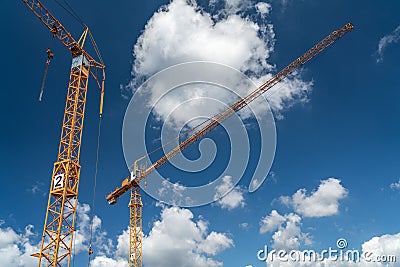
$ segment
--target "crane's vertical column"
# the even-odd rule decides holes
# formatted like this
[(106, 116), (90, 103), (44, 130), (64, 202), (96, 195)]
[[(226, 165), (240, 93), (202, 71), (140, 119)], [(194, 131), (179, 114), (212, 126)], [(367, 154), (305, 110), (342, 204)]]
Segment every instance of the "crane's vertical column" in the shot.
[(52, 179), (41, 245), (40, 252), (34, 256), (39, 257), (38, 266), (70, 266), (73, 243), (74, 225), (75, 223), (79, 181), (80, 177), (80, 166), (79, 162), (82, 133), (84, 118), (89, 71), (90, 66), (86, 58), (82, 54), (73, 56), (70, 76), (60, 142), (57, 161), (54, 164)]
[(131, 188), (131, 197), (129, 205), (130, 211), (130, 235), (129, 258), (129, 267), (142, 267), (142, 241), (143, 237), (142, 230), (142, 208), (143, 206), (140, 193), (140, 188), (137, 184)]

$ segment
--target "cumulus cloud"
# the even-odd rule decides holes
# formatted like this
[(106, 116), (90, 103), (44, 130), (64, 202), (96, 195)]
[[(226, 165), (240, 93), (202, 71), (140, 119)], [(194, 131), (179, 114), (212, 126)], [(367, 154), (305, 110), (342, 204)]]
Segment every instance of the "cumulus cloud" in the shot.
[[(37, 259), (29, 255), (40, 251), (40, 241), (33, 225), (27, 225), (24, 231), (20, 232), (10, 227), (1, 227), (6, 223), (0, 219), (0, 267), (7, 267), (11, 266), (28, 267), (37, 265)], [(121, 261), (117, 261), (114, 265), (109, 262), (103, 260), (106, 254), (111, 254), (113, 247), (111, 239), (106, 238), (107, 234), (108, 233), (101, 229), (101, 219), (95, 215), (93, 222), (93, 248), (96, 254), (98, 255), (91, 265), (94, 267), (111, 266), (122, 266)], [(88, 245), (90, 229), (90, 205), (78, 203), (77, 208), (77, 216), (74, 246), (74, 251), (76, 255), (88, 251)]]
[(233, 240), (229, 238), (226, 234), (218, 233), (213, 231), (200, 243), (198, 247), (200, 252), (201, 251), (209, 255), (215, 255), (219, 253), (229, 247), (233, 246)]
[(381, 38), (378, 44), (377, 55), (378, 55), (377, 62), (382, 62), (383, 60), (383, 55), (385, 50), (389, 45), (398, 43), (400, 40), (400, 24), (398, 27), (389, 34)]
[(331, 216), (339, 213), (339, 201), (346, 197), (348, 194), (348, 190), (341, 185), (341, 181), (335, 178), (330, 178), (326, 180), (322, 180), (317, 190), (314, 191), (307, 195), (307, 189), (300, 189), (294, 194), (290, 197), (286, 196), (282, 196), (280, 199), (281, 202), (285, 204), (293, 207), (295, 211), (305, 217), (320, 217)]
[(253, 4), (250, 0), (210, 0), (210, 6), (216, 7), (215, 6), (216, 4), (221, 3), (225, 6), (222, 10), (219, 10), (219, 15), (224, 14), (222, 15), (233, 14), (237, 14), (238, 12), (247, 10), (251, 8)]
[[(192, 212), (187, 209), (175, 207), (164, 207), (159, 220), (155, 221), (149, 234), (143, 238), (143, 260), (148, 266), (159, 267), (171, 266), (178, 267), (206, 267), (223, 266), (222, 262), (213, 259), (214, 256), (235, 245), (233, 241), (227, 234), (208, 230), (208, 222), (201, 219), (195, 220)], [(27, 267), (37, 265), (37, 260), (29, 255), (39, 251), (39, 245), (33, 242), (36, 237), (33, 232), (33, 226), (29, 224), (21, 234), (9, 227), (3, 227), (4, 222), (0, 220), (0, 267), (18, 266)], [(91, 266), (96, 267), (118, 267), (128, 265), (129, 229), (124, 230), (117, 238), (117, 245), (115, 246), (105, 231), (101, 229), (101, 220), (97, 215), (93, 224), (94, 236), (100, 235), (94, 239), (95, 246)], [(79, 204), (77, 209), (78, 215), (75, 249), (76, 254), (87, 252), (90, 216), (90, 207), (86, 204)]]
[(106, 256), (102, 255), (104, 256), (96, 256), (91, 262), (91, 266), (94, 267), (114, 267), (127, 266), (128, 264), (127, 260), (125, 259), (120, 259), (122, 258), (116, 259), (110, 258)]
[[(163, 206), (160, 219), (154, 222), (149, 234), (143, 238), (143, 261), (146, 266), (161, 267), (169, 266), (180, 267), (207, 267), (222, 266), (223, 263), (211, 258), (230, 247), (234, 246), (233, 240), (226, 234), (213, 231), (208, 232), (208, 223), (201, 219), (196, 221), (192, 212), (187, 209), (176, 207), (167, 207)], [(117, 238), (117, 245), (114, 254), (109, 256), (102, 255), (96, 256), (92, 262), (92, 266), (96, 267), (123, 266), (127, 265), (129, 238), (129, 229), (125, 229)]]
[[(208, 12), (200, 7), (195, 1), (175, 0), (160, 8), (147, 23), (143, 32), (134, 46), (134, 61), (132, 69), (133, 79), (129, 87), (136, 90), (143, 80), (159, 71), (176, 64), (194, 61), (209, 61), (227, 65), (243, 72), (259, 85), (271, 77), (271, 72), (275, 71), (274, 64), (269, 61), (269, 57), (274, 50), (275, 42), (275, 35), (272, 24), (265, 18), (269, 15), (270, 7), (268, 3), (260, 2), (255, 5), (251, 5), (246, 1), (231, 0), (223, 2), (224, 9), (218, 15)], [(164, 121), (170, 115), (170, 120), (181, 123), (181, 125), (172, 125), (178, 127), (182, 127), (182, 122), (201, 116), (211, 116), (225, 108), (224, 106), (208, 101), (207, 108), (210, 114), (205, 114), (204, 103), (193, 101), (189, 102), (186, 107), (187, 112), (171, 112), (184, 102), (195, 98), (212, 99), (217, 99), (223, 103), (230, 104), (235, 100), (232, 95), (219, 88), (208, 89), (203, 86), (194, 87), (180, 87), (177, 93), (167, 93), (154, 110), (156, 116)], [(278, 118), (282, 118), (282, 112), (293, 104), (306, 101), (312, 86), (312, 82), (304, 82), (299, 74), (283, 82), (279, 90), (270, 93), (268, 99)], [(166, 92), (160, 92), (156, 86), (149, 89), (149, 104), (153, 102), (154, 98)], [(259, 20), (244, 14), (244, 10), (252, 9), (260, 16), (265, 17)], [(249, 93), (250, 88), (228, 88), (241, 95), (245, 95)], [(265, 103), (258, 106), (261, 112), (266, 112)]]
[(266, 41), (259, 36), (260, 25), (238, 15), (230, 15), (226, 18), (215, 21), (210, 14), (203, 10), (193, 1), (174, 0), (168, 5), (160, 8), (147, 23), (144, 32), (138, 39), (134, 47), (134, 53), (135, 59), (133, 69), (134, 76), (149, 76), (169, 66), (184, 62), (200, 60), (219, 62), (244, 71), (250, 70), (256, 72), (273, 67), (265, 61), (274, 48), (266, 45)]
[[(265, 95), (266, 99), (267, 99), (270, 106), (274, 112), (277, 119), (284, 119), (283, 112), (296, 104), (303, 104), (309, 102), (309, 94), (311, 89), (313, 85), (313, 81), (305, 81), (301, 80), (299, 73), (296, 72), (291, 78), (286, 79), (269, 90)], [(270, 73), (259, 78), (252, 78), (258, 87), (273, 76)], [(260, 115), (264, 110), (266, 105), (254, 105), (256, 108), (256, 112), (261, 112)], [(261, 99), (257, 100), (261, 102)]]
[[(303, 251), (298, 249), (303, 245), (309, 246), (313, 244), (312, 236), (308, 233), (302, 232), (301, 227), (302, 216), (309, 217), (322, 217), (336, 214), (338, 211), (338, 201), (346, 196), (349, 192), (340, 184), (340, 180), (334, 178), (330, 178), (326, 180), (322, 180), (318, 188), (308, 195), (304, 189), (299, 189), (292, 197), (284, 196), (280, 198), (281, 202), (294, 208), (298, 214), (292, 213), (281, 215), (277, 210), (272, 210), (269, 215), (262, 218), (260, 222), (260, 234), (272, 233), (273, 248), (277, 250), (281, 249), (293, 252), (297, 251), (300, 256)], [(268, 266), (279, 267), (294, 266), (313, 266), (322, 267), (326, 266), (339, 267), (346, 267), (350, 266), (359, 267), (370, 267), (397, 266), (400, 255), (400, 233), (394, 234), (386, 234), (379, 236), (375, 236), (361, 245), (361, 250), (359, 251), (360, 261), (340, 261), (334, 257), (316, 261), (294, 261), (288, 257), (286, 261), (274, 260), (276, 261), (268, 261)], [(394, 262), (376, 262), (379, 256), (398, 260)], [(323, 213), (318, 212), (314, 213), (304, 212), (308, 207), (312, 212), (314, 209), (321, 210), (328, 210)], [(316, 250), (316, 259), (321, 259), (322, 255)], [(268, 259), (273, 257), (270, 251)], [(366, 254), (368, 258), (363, 258)]]
[(10, 227), (3, 227), (2, 228), (0, 224), (0, 267), (19, 266), (33, 266), (37, 264), (37, 260), (30, 255), (39, 251), (39, 245), (32, 242), (32, 238), (34, 234), (32, 232), (34, 229), (32, 225), (26, 226), (24, 232), (18, 232)]
[(299, 248), (301, 244), (310, 245), (312, 244), (312, 240), (310, 234), (301, 232), (301, 217), (294, 213), (280, 215), (276, 210), (272, 210), (270, 214), (263, 218), (260, 223), (260, 233), (274, 232), (272, 236), (273, 244), (274, 249), (279, 250), (283, 249), (287, 251)]
[[(244, 207), (245, 203), (244, 197), (243, 194), (243, 190), (238, 186), (234, 187), (231, 176), (224, 176), (222, 179), (222, 183), (218, 186), (216, 188), (216, 193), (214, 197), (216, 199), (220, 198), (217, 202), (218, 206), (219, 205), (224, 209), (232, 210), (238, 207)], [(232, 188), (231, 192), (228, 190)], [(222, 198), (220, 197), (223, 196)]]
[[(396, 256), (396, 260), (400, 259), (400, 233), (391, 235), (387, 234), (380, 236), (376, 236), (367, 241), (362, 244), (362, 251), (372, 253), (376, 256), (381, 255), (389, 256), (390, 255)], [(397, 266), (399, 263), (390, 263), (386, 266)], [(383, 264), (378, 264), (375, 266), (384, 266)]]
[(127, 229), (122, 232), (122, 234), (118, 235), (117, 240), (117, 244), (116, 253), (115, 253), (117, 258), (124, 258), (124, 259), (128, 258), (129, 244), (129, 226)]
[(147, 265), (157, 267), (165, 267), (167, 262), (169, 266), (184, 267), (222, 266), (221, 262), (215, 260), (207, 255), (213, 256), (228, 248), (233, 246), (233, 240), (225, 234), (215, 232), (207, 233), (207, 223), (202, 220), (194, 221), (192, 212), (187, 209), (174, 207), (164, 208), (161, 214), (161, 218), (154, 223), (149, 235), (144, 238), (143, 245), (143, 258)]
[(309, 245), (313, 244), (312, 237), (309, 233), (302, 232), (301, 228), (302, 216), (307, 217), (321, 217), (330, 216), (338, 213), (340, 200), (347, 196), (348, 192), (340, 183), (340, 179), (330, 178), (326, 180), (322, 180), (317, 189), (308, 194), (305, 189), (299, 189), (296, 193), (291, 196), (281, 196), (278, 200), (282, 203), (293, 208), (295, 212), (282, 215), (276, 210), (272, 210), (269, 215), (262, 218), (260, 222), (260, 233), (263, 234), (268, 232), (272, 234), (273, 245), (275, 249), (280, 249), (289, 250), (298, 249), (302, 244)]
[(278, 213), (276, 210), (272, 210), (270, 214), (270, 215), (263, 217), (260, 224), (260, 233), (262, 234), (267, 232), (271, 232), (278, 228), (278, 227), (282, 225), (282, 223), (286, 221), (286, 218)]
[(101, 228), (102, 220), (96, 215), (94, 215), (93, 222), (92, 226), (90, 224), (90, 217), (91, 209), (89, 205), (85, 203), (78, 203), (77, 208), (77, 217), (75, 239), (74, 243), (75, 245), (75, 253), (79, 253), (84, 251), (87, 252), (89, 248), (90, 232), (92, 227), (92, 246), (99, 255), (106, 254), (111, 254), (112, 244), (112, 240), (107, 237), (107, 232)]
[(395, 182), (390, 184), (390, 188), (394, 190), (399, 189), (400, 189), (400, 178), (398, 182)]
[(170, 183), (166, 180), (162, 180), (162, 185), (157, 192), (160, 197), (163, 197), (167, 195), (170, 196), (170, 197), (172, 204), (177, 205), (177, 206), (182, 203), (183, 195), (183, 193), (185, 189), (185, 187), (178, 182), (176, 183)]
[(275, 250), (276, 249), (282, 249), (286, 250), (299, 248), (301, 244), (310, 245), (312, 244), (312, 240), (309, 234), (301, 232), (301, 217), (296, 214), (290, 213), (291, 214), (285, 215), (286, 219), (286, 223), (283, 227), (282, 225), (278, 227), (278, 231), (275, 232), (272, 237)]
[[(39, 252), (40, 248), (40, 241), (36, 233), (33, 225), (27, 225), (22, 233), (10, 227), (3, 227), (0, 222), (0, 258), (2, 259), (0, 262), (0, 267), (5, 266), (18, 266), (25, 267), (37, 265), (37, 259), (29, 255)], [(88, 204), (82, 204), (78, 203), (77, 210), (77, 217), (75, 238), (74, 245), (75, 243), (74, 250), (76, 254), (83, 252), (87, 252), (90, 229), (90, 208)], [(106, 238), (107, 233), (101, 230), (101, 219), (97, 216), (95, 216), (93, 222), (93, 247), (98, 255), (103, 255), (111, 253), (112, 245), (111, 239)], [(104, 265), (96, 265), (100, 267)]]
[(271, 5), (269, 3), (263, 2), (259, 2), (255, 5), (257, 12), (258, 12), (264, 16), (268, 14), (269, 14), (269, 13), (271, 9)]

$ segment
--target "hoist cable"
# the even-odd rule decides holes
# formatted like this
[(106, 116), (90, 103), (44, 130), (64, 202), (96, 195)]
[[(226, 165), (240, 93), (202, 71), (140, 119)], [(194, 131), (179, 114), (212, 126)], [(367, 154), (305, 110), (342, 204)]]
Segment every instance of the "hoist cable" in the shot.
[(99, 117), (98, 130), (97, 144), (96, 155), (95, 172), (93, 182), (93, 192), (92, 207), (90, 225), (89, 249), (88, 262), (88, 266), (90, 266), (90, 263), (92, 251), (92, 246), (93, 228), (93, 224), (95, 208), (96, 189), (97, 181), (98, 169), (100, 144), (101, 130), (101, 126), (102, 118), (101, 116)]

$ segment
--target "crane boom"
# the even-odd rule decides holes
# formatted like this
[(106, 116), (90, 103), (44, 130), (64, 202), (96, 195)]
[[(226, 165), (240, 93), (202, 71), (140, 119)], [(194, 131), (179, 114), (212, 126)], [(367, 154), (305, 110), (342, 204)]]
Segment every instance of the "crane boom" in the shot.
[(91, 67), (100, 68), (100, 69), (105, 68), (104, 64), (98, 62), (84, 50), (80, 43), (75, 40), (71, 34), (65, 28), (49, 11), (39, 0), (22, 0), (25, 4), (42, 22), (52, 33), (54, 37), (57, 37), (66, 48), (72, 52), (73, 56), (83, 54), (88, 61), (90, 63)]
[(176, 155), (181, 151), (194, 143), (206, 135), (231, 116), (239, 111), (270, 89), (313, 58), (342, 37), (347, 33), (354, 29), (354, 27), (351, 23), (347, 23), (345, 26), (333, 32), (305, 53), (275, 75), (266, 82), (245, 97), (237, 101), (224, 111), (214, 116), (210, 122), (202, 128), (194, 133), (146, 169), (138, 171), (137, 162), (135, 162), (135, 166), (136, 174), (134, 178), (129, 177), (123, 180), (121, 187), (116, 189), (105, 198), (111, 204), (115, 204), (120, 196), (135, 186), (139, 186), (140, 181), (146, 178), (154, 171)]
[[(80, 152), (81, 144), (89, 76), (92, 75), (100, 89), (100, 118), (102, 114), (105, 77), (105, 68), (101, 56), (87, 25), (77, 42), (65, 28), (48, 10), (39, 0), (22, 0), (27, 7), (33, 12), (50, 31), (72, 54), (72, 62), (63, 119), (57, 159), (53, 168), (49, 195), (41, 243), (39, 252), (31, 255), (38, 258), (38, 266), (50, 266), (55, 267), (70, 266), (73, 247), (73, 243), (80, 176)], [(88, 33), (99, 59), (100, 63), (83, 49)]]

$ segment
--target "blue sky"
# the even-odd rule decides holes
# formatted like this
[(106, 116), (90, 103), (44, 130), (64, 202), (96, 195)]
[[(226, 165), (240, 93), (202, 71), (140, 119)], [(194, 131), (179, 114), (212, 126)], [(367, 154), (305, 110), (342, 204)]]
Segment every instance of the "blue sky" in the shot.
[[(260, 139), (254, 118), (247, 117), (246, 121), (252, 151), (245, 174), (227, 198), (208, 205), (188, 209), (166, 206), (144, 193), (144, 266), (266, 266), (257, 257), (257, 251), (267, 245), (271, 248), (292, 250), (336, 248), (337, 238), (346, 238), (349, 248), (396, 256), (400, 262), (400, 229), (396, 223), (399, 219), (397, 204), (400, 200), (399, 149), (400, 128), (398, 124), (399, 104), (398, 59), (400, 55), (400, 2), (388, 1), (378, 4), (371, 1), (307, 1), (279, 0), (263, 3), (256, 1), (203, 1), (187, 3), (183, 1), (124, 1), (111, 4), (106, 1), (67, 1), (91, 28), (107, 66), (106, 98), (102, 130), (96, 204), (96, 240), (93, 266), (123, 266), (126, 258), (128, 215), (127, 196), (122, 197), (117, 205), (110, 207), (103, 198), (129, 174), (125, 161), (122, 140), (124, 116), (131, 97), (145, 79), (170, 65), (196, 60), (216, 61), (242, 71), (256, 83), (260, 83), (285, 66), (335, 29), (351, 21), (356, 29), (324, 52), (283, 85), (268, 100), (275, 116), (276, 136), (276, 150), (270, 173), (257, 192), (249, 193), (247, 189), (259, 156)], [(35, 250), (41, 236), (53, 163), (56, 157), (71, 56), (20, 1), (3, 3), (2, 32), (5, 41), (1, 43), (3, 54), (2, 74), (3, 78), (1, 149), (0, 226), (0, 266), (32, 266), (32, 260), (28, 255)], [(93, 184), (98, 116), (98, 91), (91, 79), (88, 97), (81, 155), (81, 177), (78, 216), (78, 238), (86, 239)], [(219, 175), (228, 186), (231, 178), (240, 178), (237, 172), (224, 173), (225, 164), (229, 159), (227, 138), (228, 132), (218, 129), (209, 136), (215, 141), (216, 159), (205, 171), (190, 174), (167, 165), (160, 169), (162, 175), (181, 185), (190, 185), (195, 178), (205, 183)], [(153, 127), (165, 124), (173, 132), (192, 116), (214, 111), (215, 106), (189, 106), (190, 110), (185, 116), (172, 115), (172, 124), (165, 123), (169, 100), (188, 100), (191, 94), (182, 94), (183, 99), (174, 95), (156, 110), (154, 115), (138, 132), (150, 150), (158, 145), (159, 132)], [(77, 38), (82, 30), (81, 26), (53, 1), (43, 2)], [(37, 102), (48, 46), (56, 53), (49, 70), (43, 101)], [(75, 265), (87, 265), (87, 242), (78, 242)], [(200, 158), (199, 146), (195, 145), (183, 154), (191, 159)], [(229, 96), (197, 91), (202, 96), (231, 101)], [(260, 106), (259, 114), (264, 117), (267, 111)], [(343, 266), (332, 262), (325, 266)], [(298, 266), (275, 263), (275, 266)], [(209, 149), (206, 142), (204, 152)]]

